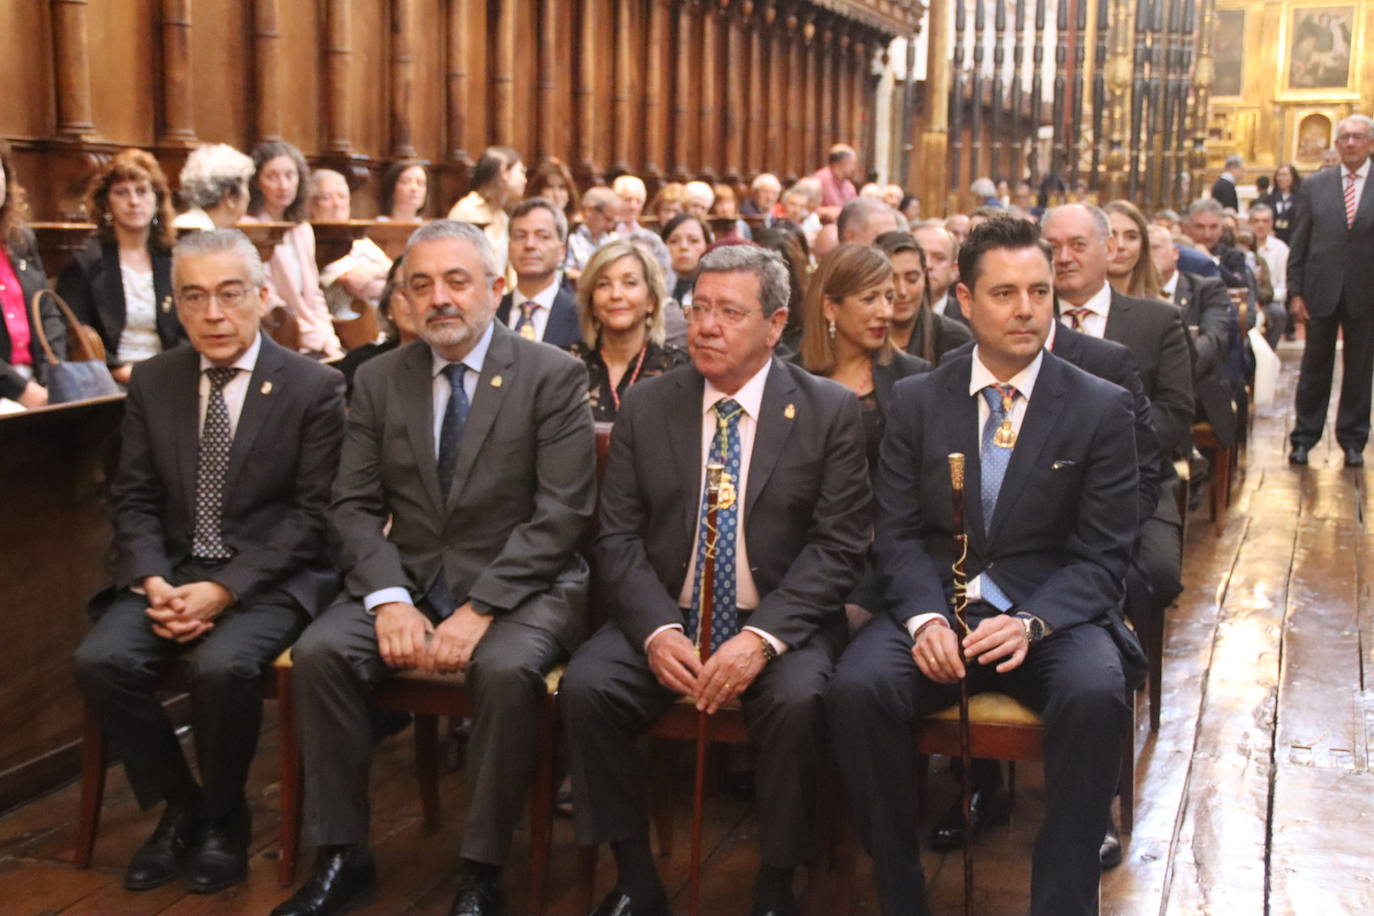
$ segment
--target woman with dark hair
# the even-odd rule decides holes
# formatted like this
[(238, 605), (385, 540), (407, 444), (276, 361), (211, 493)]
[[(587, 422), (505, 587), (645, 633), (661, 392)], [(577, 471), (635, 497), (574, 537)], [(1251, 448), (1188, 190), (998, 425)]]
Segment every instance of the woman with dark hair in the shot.
[(1274, 212), (1274, 235), (1286, 244), (1290, 244), (1293, 230), (1296, 222), (1297, 208), (1300, 204), (1298, 193), (1302, 179), (1295, 165), (1288, 162), (1279, 166), (1274, 173), (1272, 189), (1258, 201), (1268, 204)]
[(790, 358), (800, 350), (803, 321), (803, 304), (809, 276), (809, 256), (804, 233), (796, 225), (780, 220), (776, 225), (755, 230), (753, 243), (781, 254), (788, 269), (790, 288), (788, 306), (788, 318), (778, 348), (778, 354), (783, 358)]
[(542, 197), (550, 201), (563, 210), (570, 222), (579, 211), (579, 198), (576, 186), (570, 171), (565, 163), (557, 157), (550, 157), (539, 164), (529, 178), (527, 189), (527, 197)]
[(447, 218), (468, 222), (482, 227), (496, 255), (498, 270), (504, 272), (507, 264), (509, 211), (523, 198), (527, 182), (525, 167), (518, 152), (507, 146), (491, 146), (486, 149), (474, 168), (471, 177), (471, 191), (451, 207)]
[(668, 289), (671, 298), (685, 309), (690, 303), (697, 269), (701, 258), (714, 240), (711, 230), (705, 219), (681, 212), (669, 220), (662, 230), (662, 237), (668, 249), (670, 261), (670, 270), (668, 276)]
[(393, 163), (383, 172), (380, 182), (380, 210), (378, 221), (415, 222), (422, 221), (422, 214), (428, 198), (429, 176), (424, 164), (417, 160), (403, 159)]
[[(32, 327), (30, 304), (35, 293), (47, 286), (47, 278), (38, 255), (34, 238), (27, 225), (28, 209), (24, 190), (15, 179), (11, 147), (0, 139), (0, 320), (0, 389), (0, 398), (16, 401), (26, 408), (42, 407), (48, 403), (48, 392), (44, 386), (45, 358), (36, 329)], [(64, 319), (46, 296), (41, 314), (42, 331), (59, 360), (66, 358), (66, 332)]]
[(135, 364), (187, 339), (172, 302), (171, 249), (173, 243), (171, 193), (165, 175), (152, 155), (136, 148), (121, 151), (92, 177), (87, 196), (87, 211), (97, 225), (97, 232), (72, 259), (58, 278), (57, 290), (80, 321), (93, 327), (101, 337), (112, 376), (127, 386)]
[(282, 304), (298, 320), (302, 352), (331, 359), (341, 356), (344, 352), (333, 327), (332, 318), (321, 288), (313, 229), (306, 220), (309, 170), (299, 149), (283, 141), (269, 141), (258, 145), (251, 154), (256, 170), (250, 184), (250, 214), (245, 221), (291, 222), (295, 224), (276, 246), (267, 265), (269, 294), (267, 306)]
[(343, 374), (351, 397), (354, 374), (364, 362), (418, 339), (418, 332), (413, 324), (403, 290), (401, 269), (404, 258), (398, 257), (392, 263), (379, 297), (378, 315), (383, 337), (382, 341), (366, 344), (350, 351), (334, 365)]
[(1137, 298), (1162, 299), (1162, 283), (1151, 253), (1147, 222), (1140, 210), (1128, 201), (1114, 200), (1104, 205), (1116, 243), (1116, 251), (1107, 264), (1108, 279), (1112, 287), (1121, 294)]
[(890, 335), (894, 348), (921, 358), (937, 366), (944, 354), (969, 342), (973, 338), (966, 324), (934, 312), (926, 279), (927, 264), (924, 251), (909, 232), (891, 231), (878, 236), (873, 243), (887, 254), (893, 266), (895, 291)]

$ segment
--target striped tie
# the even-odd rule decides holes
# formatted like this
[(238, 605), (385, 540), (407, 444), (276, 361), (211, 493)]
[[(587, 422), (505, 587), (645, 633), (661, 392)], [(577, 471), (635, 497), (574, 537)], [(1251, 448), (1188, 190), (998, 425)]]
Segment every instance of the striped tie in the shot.
[(1064, 313), (1071, 322), (1071, 329), (1075, 331), (1083, 332), (1085, 319), (1091, 313), (1090, 309), (1082, 307), (1068, 309)]
[(1356, 185), (1356, 173), (1347, 171), (1344, 198), (1347, 226), (1351, 229), (1355, 220), (1357, 206)]

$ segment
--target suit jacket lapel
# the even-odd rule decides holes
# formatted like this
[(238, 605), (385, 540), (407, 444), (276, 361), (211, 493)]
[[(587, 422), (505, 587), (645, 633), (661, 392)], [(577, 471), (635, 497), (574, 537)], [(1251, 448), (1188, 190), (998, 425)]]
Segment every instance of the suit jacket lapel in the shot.
[(258, 358), (250, 380), (231, 446), (225, 486), (226, 494), (233, 492), (235, 482), (245, 463), (254, 441), (280, 398), (281, 377), (285, 364), (280, 348), (262, 334)]
[(126, 323), (126, 315), (113, 313), (117, 303), (121, 310), (126, 307), (117, 245), (112, 243), (101, 244), (102, 285), (104, 294), (96, 304), (96, 308), (100, 315), (101, 322), (118, 344), (118, 334), (115, 328), (122, 330)]
[(198, 353), (189, 346), (177, 352), (184, 365), (175, 374), (181, 377), (180, 383), (173, 385), (166, 393), (168, 408), (171, 412), (176, 439), (175, 443), (185, 503), (190, 511), (194, 513), (197, 468), (198, 470), (200, 357)]
[(771, 363), (760, 405), (760, 415), (756, 420), (756, 429), (749, 470), (745, 507), (746, 518), (751, 511), (774, 468), (795, 424), (795, 411), (786, 410), (796, 386), (786, 367), (775, 359)]
[(552, 304), (544, 337), (545, 341), (554, 340), (577, 340), (580, 336), (576, 313), (576, 308), (573, 296), (560, 289)]
[(446, 508), (451, 512), (466, 485), (476, 458), (489, 434), (515, 374), (515, 356), (513, 334), (500, 324), (496, 324), (464, 427), (456, 461), (453, 486), (446, 499)]
[(944, 412), (948, 442), (952, 445), (950, 451), (965, 454), (965, 529), (981, 554), (987, 544), (981, 506), (981, 479), (979, 415), (976, 396), (970, 397), (968, 393), (971, 374), (971, 361), (974, 357), (970, 353), (961, 371), (955, 374), (947, 384), (949, 403), (955, 407)]
[(513, 293), (507, 292), (501, 299), (496, 312), (496, 320), (503, 325), (508, 325), (509, 321), (509, 316), (513, 301)]
[(1063, 364), (1048, 352), (1044, 357), (1010, 461), (999, 492), (990, 529), (990, 542), (998, 530), (1005, 525), (1024, 487), (1025, 479), (1037, 464), (1063, 409)]
[(1124, 333), (1129, 317), (1130, 304), (1113, 289), (1110, 294), (1110, 305), (1103, 337), (1113, 341), (1120, 341)]
[(666, 404), (662, 416), (665, 437), (684, 493), (682, 520), (682, 538), (684, 544), (691, 545), (699, 512), (702, 475), (702, 397), (704, 389), (704, 378), (695, 370), (673, 373), (680, 389), (676, 397)]
[(424, 486), (433, 506), (440, 511), (445, 503), (438, 481), (433, 424), (433, 380), (431, 351), (427, 345), (418, 342), (410, 345), (403, 370), (397, 376), (396, 384), (404, 423)]

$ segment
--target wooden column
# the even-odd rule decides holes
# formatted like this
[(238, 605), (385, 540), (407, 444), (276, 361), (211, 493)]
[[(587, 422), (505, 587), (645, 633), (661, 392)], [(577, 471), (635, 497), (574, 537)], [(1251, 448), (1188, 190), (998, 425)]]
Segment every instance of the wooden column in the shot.
[[(967, 18), (964, 0), (954, 0), (954, 26), (951, 70), (953, 75), (951, 83), (948, 106), (949, 116), (948, 128), (949, 138), (949, 178), (947, 188), (946, 216), (959, 212), (959, 205), (963, 192), (964, 111), (965, 83), (964, 69)], [(930, 57), (927, 59), (938, 61), (939, 58)]]
[(253, 12), (253, 46), (255, 79), (254, 92), (254, 117), (255, 143), (281, 139), (281, 118), (280, 101), (283, 89), (278, 55), (280, 42), (279, 21), (279, 0), (255, 0)]
[(1043, 163), (1039, 162), (1037, 141), (1043, 108), (1043, 74), (1048, 0), (1036, 0), (1033, 36), (1034, 34), (1032, 57), (1033, 62), (1030, 97), (1028, 105), (1029, 115), (1024, 159), (1030, 167), (1033, 152), (1035, 154), (1035, 164), (1030, 170), (1032, 184), (1038, 184)]
[(759, 10), (751, 0), (745, 0), (742, 6), (743, 26), (748, 32), (748, 88), (746, 156), (747, 170), (751, 177), (774, 167), (766, 155), (766, 103), (767, 67), (766, 23), (763, 15), (755, 15)]
[(918, 164), (920, 168), (917, 189), (923, 205), (923, 216), (944, 215), (950, 186), (949, 171), (949, 129), (952, 65), (949, 36), (950, 22), (950, 5), (947, 1), (930, 4), (927, 31), (927, 76), (925, 98), (926, 115), (925, 127), (920, 138)]
[[(515, 116), (514, 70), (516, 51), (516, 36), (518, 13), (515, 0), (501, 0), (496, 5), (496, 18), (492, 56), (491, 88), (493, 119), (493, 141), (500, 145), (513, 145), (515, 141)], [(584, 14), (584, 25), (597, 17)], [(585, 56), (588, 49), (584, 47), (580, 50)]]
[(1069, 111), (1069, 146), (1071, 186), (1077, 183), (1080, 176), (1080, 163), (1081, 159), (1084, 88), (1084, 66), (1086, 59), (1086, 37), (1088, 0), (1071, 0), (1073, 15), (1072, 49), (1073, 61), (1072, 95)]
[(821, 19), (819, 55), (820, 110), (819, 114), (818, 141), (819, 163), (827, 162), (829, 148), (835, 141), (836, 133), (835, 90), (837, 81), (835, 27), (833, 18), (826, 16)]
[(1110, 200), (1126, 197), (1126, 172), (1129, 165), (1129, 155), (1125, 146), (1125, 134), (1127, 123), (1127, 100), (1130, 87), (1131, 69), (1129, 38), (1128, 0), (1110, 0), (1110, 54), (1107, 66), (1107, 88), (1108, 142), (1104, 163), (1106, 168), (1105, 199)]
[(1148, 6), (1145, 0), (1137, 0), (1134, 27), (1133, 73), (1131, 86), (1130, 169), (1126, 193), (1134, 200), (1140, 194), (1143, 175), (1143, 164), (1141, 160), (1144, 143), (1142, 132), (1145, 128), (1146, 62), (1148, 51), (1146, 41)]
[(632, 113), (632, 98), (637, 75), (635, 71), (633, 45), (640, 37), (634, 27), (633, 0), (616, 0), (615, 19), (615, 61), (612, 88), (613, 163), (615, 168), (624, 171), (631, 170), (631, 150), (633, 133), (641, 129), (640, 119)]
[(1009, 175), (1004, 163), (1004, 150), (1006, 146), (1004, 114), (1004, 98), (1005, 41), (1007, 24), (1006, 0), (995, 0), (993, 35), (993, 71), (991, 87), (991, 125), (990, 174), (994, 179)]
[(746, 169), (744, 152), (747, 130), (747, 111), (749, 106), (756, 103), (755, 97), (746, 96), (745, 90), (749, 79), (749, 65), (743, 31), (747, 11), (736, 7), (724, 10), (726, 34), (726, 52), (727, 70), (725, 110), (723, 119), (725, 138), (724, 180), (734, 183), (742, 182)]
[(715, 0), (704, 0), (701, 13), (700, 52), (697, 56), (701, 70), (701, 89), (699, 98), (700, 174), (705, 181), (713, 181), (718, 173), (721, 157), (719, 58), (720, 17)]
[(556, 154), (559, 148), (557, 129), (559, 116), (558, 93), (558, 76), (561, 71), (558, 44), (557, 46), (559, 0), (540, 0), (540, 23), (536, 32), (538, 64), (539, 69), (537, 90), (539, 154), (545, 159)]
[(1103, 187), (1105, 177), (1102, 171), (1109, 144), (1106, 116), (1107, 96), (1107, 50), (1109, 45), (1111, 28), (1110, 15), (1110, 0), (1096, 0), (1094, 25), (1095, 33), (1092, 103), (1093, 144), (1089, 177), (1089, 188), (1096, 189)]
[(57, 115), (57, 132), (70, 140), (95, 132), (92, 118), (91, 87), (86, 11), (88, 0), (52, 0), (51, 9), (53, 33)]
[(162, 105), (159, 143), (163, 145), (190, 147), (196, 143), (191, 86), (190, 58), (191, 0), (162, 0), (161, 10), (162, 60)]
[(803, 127), (802, 47), (803, 43), (800, 19), (794, 8), (788, 11), (786, 22), (786, 97), (787, 101), (785, 145), (787, 162), (790, 170), (800, 175), (807, 173), (802, 135)]
[(779, 20), (776, 6), (770, 2), (767, 7), (768, 36), (769, 52), (768, 57), (769, 75), (767, 96), (768, 114), (764, 160), (766, 167), (779, 173), (785, 183), (794, 181), (799, 175), (787, 160), (785, 152), (786, 50), (784, 24)]
[(1024, 111), (1025, 93), (1023, 70), (1025, 59), (1024, 34), (1026, 21), (1026, 5), (1029, 0), (1015, 0), (1013, 60), (1013, 73), (1010, 98), (1011, 120), (1009, 151), (1011, 162), (1010, 178), (1014, 190), (1015, 182), (1026, 177), (1026, 140), (1032, 129), (1033, 120), (1028, 124)]
[(692, 76), (691, 67), (693, 56), (690, 50), (693, 34), (692, 0), (679, 0), (677, 27), (673, 44), (676, 67), (674, 100), (670, 130), (673, 140), (673, 176), (675, 180), (684, 181), (691, 179), (689, 112)]
[(594, 14), (595, 0), (584, 0), (581, 12), (580, 27), (577, 52), (578, 58), (578, 79), (574, 94), (578, 120), (577, 129), (577, 156), (576, 165), (577, 177), (586, 185), (594, 183), (598, 172), (595, 160), (595, 139), (598, 121), (595, 102), (595, 89), (598, 61), (598, 17)]
[[(471, 164), (472, 160), (466, 147), (467, 107), (469, 80), (465, 42), (469, 19), (467, 6), (471, 0), (450, 0), (446, 23), (446, 56), (448, 159), (465, 167)], [(552, 41), (552, 36), (544, 36), (541, 41)]]
[(1053, 135), (1050, 171), (1062, 180), (1066, 180), (1067, 168), (1067, 147), (1066, 126), (1064, 117), (1070, 65), (1069, 50), (1070, 0), (1058, 0), (1056, 24), (1057, 32), (1053, 89), (1053, 105), (1052, 109)]
[(349, 77), (352, 48), (350, 6), (349, 0), (329, 0), (325, 9), (325, 66), (324, 70), (325, 124), (325, 153), (346, 156), (352, 152), (349, 125), (352, 108), (349, 87)]
[(802, 27), (805, 44), (803, 52), (804, 96), (803, 130), (803, 168), (809, 168), (827, 162), (823, 146), (822, 132), (819, 127), (819, 63), (818, 54), (820, 42), (816, 32), (815, 14), (811, 13)]
[(853, 37), (848, 25), (841, 27), (835, 65), (836, 87), (836, 132), (835, 141), (853, 145), (855, 140), (852, 134), (852, 106), (853, 94), (851, 90), (852, 72), (852, 53)]
[(665, 122), (665, 97), (666, 89), (665, 70), (661, 62), (667, 58), (669, 22), (669, 0), (650, 0), (646, 50), (642, 60), (645, 74), (644, 107), (645, 125), (644, 178), (656, 182), (662, 179), (667, 161)]
[(414, 54), (416, 21), (415, 0), (392, 0), (391, 68), (392, 74), (391, 99), (391, 156), (396, 159), (415, 158), (417, 154), (412, 137), (412, 104), (414, 81)]
[(987, 139), (984, 132), (984, 107), (983, 100), (985, 85), (984, 69), (983, 65), (985, 56), (984, 41), (986, 25), (986, 4), (980, 0), (974, 0), (974, 14), (971, 89), (972, 100), (970, 146), (970, 172), (968, 178), (972, 181), (986, 174), (985, 166), (987, 147)]
[(1193, 84), (1192, 129), (1193, 148), (1189, 155), (1190, 182), (1187, 196), (1188, 200), (1195, 200), (1203, 196), (1202, 176), (1206, 166), (1205, 138), (1206, 140), (1211, 87), (1214, 77), (1214, 64), (1211, 51), (1213, 31), (1215, 27), (1215, 0), (1198, 0), (1198, 21), (1196, 53)]
[(871, 161), (873, 151), (868, 141), (866, 127), (870, 120), (872, 96), (867, 90), (869, 85), (868, 69), (870, 48), (865, 33), (859, 31), (852, 46), (852, 75), (850, 85), (851, 93), (849, 135), (853, 144), (859, 155), (860, 164), (866, 171), (859, 176), (859, 185), (864, 184), (863, 175), (872, 170), (875, 164)]

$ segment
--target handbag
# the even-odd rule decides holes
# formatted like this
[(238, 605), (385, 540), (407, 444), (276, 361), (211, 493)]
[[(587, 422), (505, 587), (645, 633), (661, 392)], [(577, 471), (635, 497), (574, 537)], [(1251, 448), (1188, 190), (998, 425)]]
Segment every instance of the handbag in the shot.
[[(50, 289), (42, 288), (31, 299), (32, 331), (39, 342), (47, 361), (44, 377), (50, 405), (118, 395), (122, 392), (106, 365), (104, 345), (96, 330), (80, 322), (62, 298)], [(68, 334), (68, 360), (59, 360), (48, 341), (42, 318), (43, 297), (50, 297), (64, 318)]]

